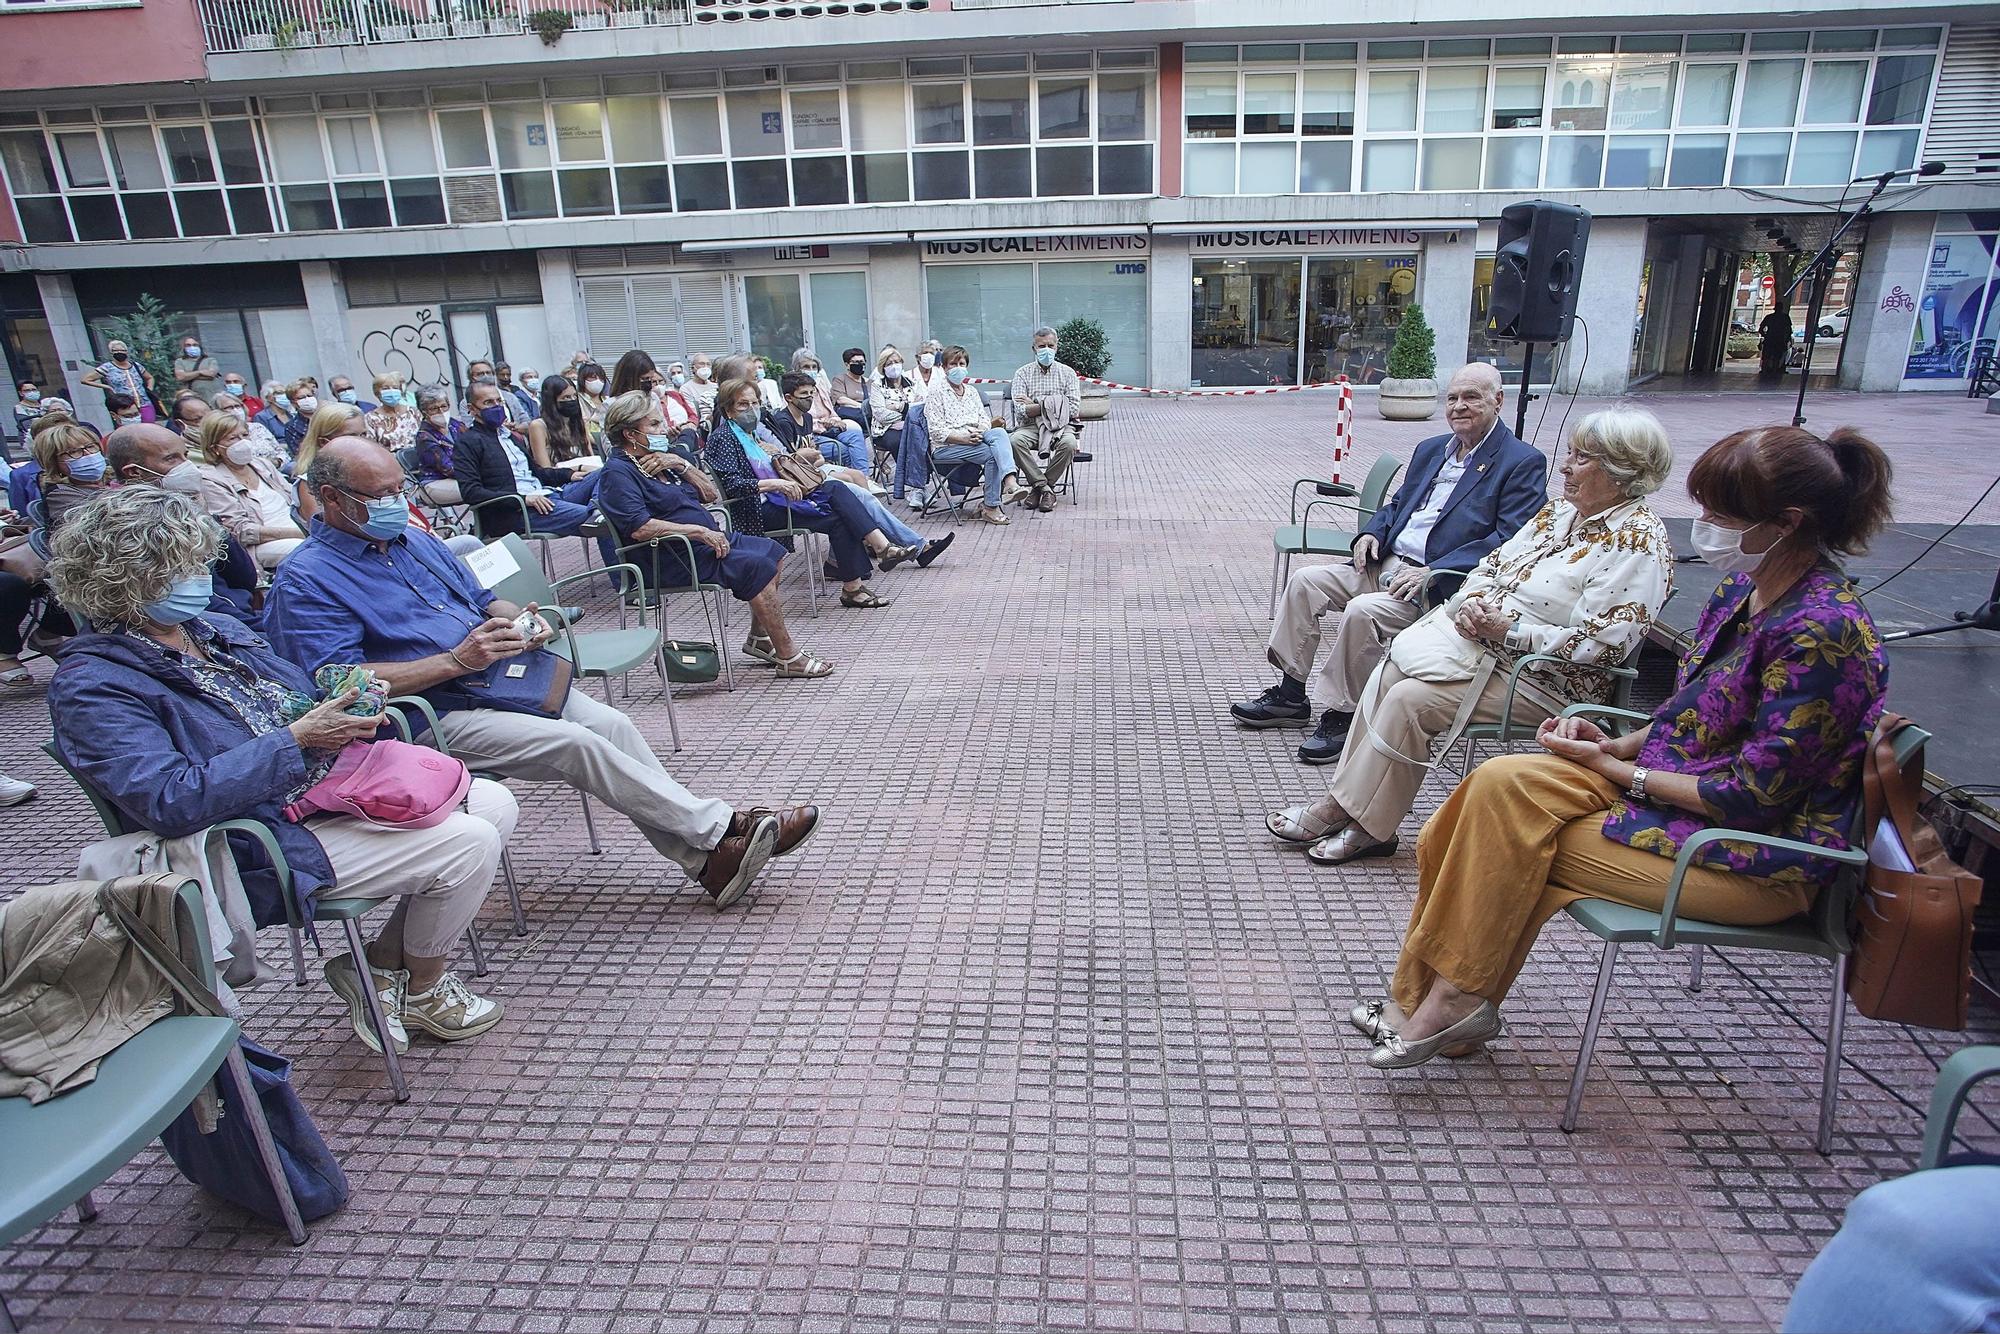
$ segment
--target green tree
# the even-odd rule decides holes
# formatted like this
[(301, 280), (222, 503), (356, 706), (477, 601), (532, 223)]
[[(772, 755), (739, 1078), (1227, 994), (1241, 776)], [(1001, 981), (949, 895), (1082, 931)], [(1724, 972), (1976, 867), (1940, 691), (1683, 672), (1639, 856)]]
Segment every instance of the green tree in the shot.
[(191, 328), (191, 322), (185, 315), (171, 310), (161, 301), (149, 293), (141, 293), (130, 314), (100, 319), (96, 326), (104, 341), (119, 339), (127, 344), (134, 359), (153, 375), (157, 393), (170, 396), (175, 385), (172, 362), (178, 353), (182, 331)]
[(1085, 378), (1103, 378), (1112, 361), (1108, 346), (1108, 337), (1101, 323), (1087, 317), (1075, 317), (1057, 328), (1058, 345), (1056, 358)]
[(1386, 372), (1389, 379), (1433, 379), (1436, 371), (1435, 335), (1428, 323), (1420, 305), (1413, 304), (1405, 310), (1388, 357)]

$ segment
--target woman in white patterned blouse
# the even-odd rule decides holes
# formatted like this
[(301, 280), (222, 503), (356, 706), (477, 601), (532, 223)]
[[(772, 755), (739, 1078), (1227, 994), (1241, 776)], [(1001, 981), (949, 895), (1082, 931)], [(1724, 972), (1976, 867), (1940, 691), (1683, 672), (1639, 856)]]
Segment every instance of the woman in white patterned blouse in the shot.
[(1672, 469), (1672, 450), (1657, 417), (1639, 409), (1611, 409), (1592, 414), (1577, 426), (1562, 467), (1563, 493), (1471, 571), (1457, 594), (1400, 633), (1365, 688), (1326, 798), (1269, 815), (1266, 828), (1286, 843), (1307, 844), (1313, 861), (1329, 865), (1396, 851), (1396, 831), (1422, 784), (1433, 743), (1442, 735), (1447, 750), (1465, 724), (1501, 720), (1509, 671), (1526, 654), (1548, 654), (1564, 661), (1530, 665), (1510, 709), (1513, 723), (1530, 727), (1574, 701), (1607, 699), (1611, 677), (1592, 666), (1620, 664), (1632, 652), (1671, 592), (1674, 555), (1662, 523), (1642, 498), (1659, 487)]

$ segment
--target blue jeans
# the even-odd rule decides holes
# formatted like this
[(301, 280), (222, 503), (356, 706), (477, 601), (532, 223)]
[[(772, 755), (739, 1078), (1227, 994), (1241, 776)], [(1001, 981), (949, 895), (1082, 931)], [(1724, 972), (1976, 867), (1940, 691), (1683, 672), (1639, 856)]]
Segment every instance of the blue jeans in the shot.
[(836, 435), (818, 435), (817, 441), (823, 455), (828, 461), (864, 472), (868, 471), (872, 462), (872, 456), (865, 437), (859, 427), (846, 423)]
[(843, 482), (833, 482), (828, 485), (842, 487), (853, 493), (860, 499), (874, 523), (893, 544), (900, 546), (915, 546), (921, 549), (928, 540), (896, 518), (887, 507), (866, 488)]
[(1006, 433), (999, 428), (990, 428), (985, 431), (982, 441), (976, 444), (960, 443), (944, 445), (933, 450), (933, 461), (948, 474), (957, 464), (978, 464), (984, 477), (985, 501), (988, 507), (998, 508), (1002, 502), (1002, 483), (1005, 477), (1014, 470), (1012, 449)]
[(1835, 1331), (2000, 1331), (2000, 1166), (1962, 1166), (1916, 1172), (1869, 1187), (1851, 1203), (1843, 1225), (1801, 1277), (1784, 1321), (1785, 1334), (1818, 1334)]
[[(545, 494), (555, 507), (547, 514), (538, 513), (531, 504), (528, 511), (531, 532), (549, 536), (575, 536), (592, 514), (596, 491), (602, 479), (601, 470)], [(600, 551), (607, 566), (618, 563), (615, 543), (608, 537), (599, 538)]]

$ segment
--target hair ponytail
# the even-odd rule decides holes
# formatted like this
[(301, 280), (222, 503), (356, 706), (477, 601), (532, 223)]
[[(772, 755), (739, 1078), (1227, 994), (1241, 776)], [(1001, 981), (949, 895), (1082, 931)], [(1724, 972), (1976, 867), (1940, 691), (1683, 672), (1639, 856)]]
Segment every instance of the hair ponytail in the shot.
[(1847, 502), (1843, 515), (1827, 517), (1822, 534), (1823, 543), (1831, 549), (1850, 554), (1861, 552), (1890, 519), (1892, 466), (1885, 452), (1870, 439), (1850, 427), (1838, 427), (1824, 439), (1844, 479)]

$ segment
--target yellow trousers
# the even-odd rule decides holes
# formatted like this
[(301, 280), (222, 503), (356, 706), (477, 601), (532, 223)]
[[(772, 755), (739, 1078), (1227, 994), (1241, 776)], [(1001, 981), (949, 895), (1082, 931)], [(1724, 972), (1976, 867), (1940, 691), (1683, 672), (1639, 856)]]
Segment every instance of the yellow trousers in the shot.
[[(1423, 828), (1418, 843), (1419, 889), (1391, 987), (1394, 1000), (1407, 1014), (1418, 1008), (1437, 976), (1497, 1004), (1505, 998), (1545, 922), (1569, 903), (1587, 896), (1654, 910), (1662, 906), (1672, 860), (1604, 837), (1603, 817), (1619, 791), (1610, 781), (1559, 756), (1541, 753), (1495, 757), (1476, 768)], [(1763, 925), (1783, 921), (1807, 908), (1809, 888), (1696, 865), (1687, 874), (1677, 911), (1687, 917), (1733, 925)]]

